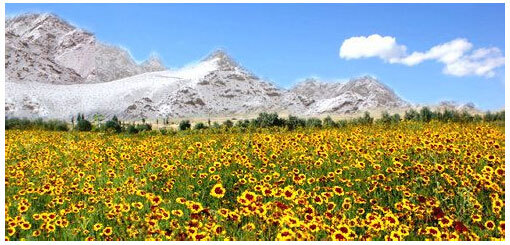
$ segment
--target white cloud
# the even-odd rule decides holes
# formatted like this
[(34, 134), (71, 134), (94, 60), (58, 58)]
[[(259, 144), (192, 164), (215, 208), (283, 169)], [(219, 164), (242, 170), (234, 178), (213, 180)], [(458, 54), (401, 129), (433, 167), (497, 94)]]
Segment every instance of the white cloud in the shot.
[(501, 66), (505, 65), (505, 60), (500, 50), (496, 48), (481, 48), (474, 50), (470, 55), (466, 55), (461, 58), (449, 63), (447, 63), (443, 70), (444, 73), (453, 75), (457, 76), (474, 75), (492, 77), (495, 75), (494, 69)]
[(340, 49), (340, 57), (347, 59), (353, 59), (373, 57), (378, 57), (384, 60), (388, 61), (394, 57), (399, 57), (405, 53), (407, 47), (403, 46), (397, 45), (395, 38), (388, 36), (383, 37), (377, 34), (366, 37), (362, 36), (358, 37), (353, 37), (345, 40), (342, 45)]
[(435, 46), (425, 52), (414, 52), (409, 55), (406, 53), (407, 47), (404, 45), (399, 45), (394, 37), (375, 34), (370, 36), (351, 37), (343, 42), (340, 48), (340, 57), (346, 59), (357, 59), (362, 58), (377, 57), (389, 63), (395, 63), (413, 66), (421, 63), (427, 60), (434, 60), (444, 64), (443, 73), (456, 76), (462, 76), (473, 75), (491, 77), (495, 75), (494, 69), (505, 65), (503, 53), (499, 49), (494, 47), (488, 48), (480, 48), (470, 52), (474, 46), (467, 39), (457, 39), (441, 44)]

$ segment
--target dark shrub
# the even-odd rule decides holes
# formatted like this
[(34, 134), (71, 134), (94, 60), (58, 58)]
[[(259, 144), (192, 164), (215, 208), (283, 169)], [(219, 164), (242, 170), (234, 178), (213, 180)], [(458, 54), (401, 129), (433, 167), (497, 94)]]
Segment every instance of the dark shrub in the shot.
[(421, 121), (426, 122), (430, 122), (432, 120), (433, 114), (431, 110), (427, 107), (423, 107), (420, 111), (420, 117)]
[(179, 130), (183, 131), (191, 128), (191, 124), (189, 120), (184, 120), (180, 122), (179, 125)]
[(126, 131), (130, 134), (134, 134), (138, 133), (138, 129), (133, 125), (130, 125), (128, 126)]
[(88, 120), (84, 119), (80, 119), (77, 124), (77, 130), (80, 131), (91, 131), (92, 127), (92, 125)]
[(50, 120), (44, 124), (45, 128), (45, 129), (55, 131), (67, 131), (69, 130), (67, 125), (65, 122), (57, 120)]
[(194, 129), (197, 130), (205, 129), (207, 128), (204, 123), (200, 122), (198, 124), (197, 122), (194, 126)]
[(419, 121), (420, 119), (420, 115), (416, 110), (412, 109), (410, 110), (405, 112), (404, 117), (405, 120), (412, 121)]
[(235, 125), (238, 127), (242, 128), (246, 128), (250, 126), (250, 120), (246, 120), (248, 119), (245, 120), (241, 120), (237, 121)]
[(230, 120), (225, 120), (227, 121), (223, 122), (223, 125), (227, 128), (229, 128), (233, 126), (233, 122)]
[(277, 113), (260, 113), (257, 119), (258, 122), (260, 127), (267, 127), (282, 126), (284, 125), (284, 121), (283, 120), (279, 118)]
[(323, 124), (325, 127), (329, 127), (330, 128), (338, 126), (336, 124), (330, 116), (327, 116), (327, 117), (323, 119)]
[(139, 124), (141, 125), (137, 125), (136, 128), (139, 132), (147, 131), (151, 131), (152, 130), (152, 126), (149, 124)]
[(119, 133), (122, 131), (122, 128), (118, 120), (112, 120), (114, 119), (107, 121), (105, 124), (105, 130), (111, 132), (109, 131)]
[(306, 125), (306, 120), (298, 117), (289, 115), (288, 119), (286, 120), (286, 124), (289, 129), (292, 130), (293, 130), (299, 127), (305, 127)]
[(306, 121), (306, 126), (309, 127), (316, 128), (320, 128), (322, 125), (322, 121), (320, 119), (316, 118), (308, 118)]

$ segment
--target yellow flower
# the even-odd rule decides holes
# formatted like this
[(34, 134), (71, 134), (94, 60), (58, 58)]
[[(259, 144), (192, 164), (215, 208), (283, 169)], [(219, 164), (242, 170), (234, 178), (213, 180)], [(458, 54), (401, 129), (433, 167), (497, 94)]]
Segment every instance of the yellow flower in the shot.
[(181, 210), (172, 210), (171, 213), (176, 216), (178, 217), (182, 217), (183, 215), (183, 211)]
[(112, 227), (108, 226), (104, 228), (102, 232), (103, 237), (104, 236), (108, 236), (112, 235), (113, 231)]
[(97, 223), (93, 226), (93, 230), (95, 231), (99, 231), (103, 226), (101, 223)]
[(292, 230), (284, 228), (277, 234), (277, 236), (276, 240), (281, 241), (291, 241), (295, 240), (295, 232), (292, 231)]
[(24, 222), (20, 224), (21, 229), (25, 230), (29, 230), (31, 228), (31, 224), (28, 222)]
[(343, 232), (337, 231), (331, 234), (331, 240), (336, 241), (346, 241), (348, 240), (347, 236)]
[(222, 198), (225, 194), (226, 190), (223, 187), (221, 183), (218, 183), (213, 186), (210, 192), (210, 195), (217, 198)]

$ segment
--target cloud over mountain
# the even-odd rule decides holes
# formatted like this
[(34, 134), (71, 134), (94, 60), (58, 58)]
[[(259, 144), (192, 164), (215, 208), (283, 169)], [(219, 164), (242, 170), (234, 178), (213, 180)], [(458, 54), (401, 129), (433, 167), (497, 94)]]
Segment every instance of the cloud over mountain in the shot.
[(407, 47), (397, 43), (396, 38), (389, 36), (383, 36), (376, 34), (368, 36), (352, 37), (344, 40), (340, 48), (340, 57), (347, 60), (353, 59), (377, 57), (391, 64), (403, 64), (409, 66), (415, 66), (427, 60), (432, 60), (444, 64), (443, 73), (455, 76), (463, 76), (474, 75), (478, 76), (491, 77), (495, 75), (494, 69), (504, 65), (504, 57), (501, 50), (495, 47), (473, 49), (473, 44), (466, 39), (459, 38), (442, 44), (437, 45), (424, 52), (416, 51), (407, 55)]

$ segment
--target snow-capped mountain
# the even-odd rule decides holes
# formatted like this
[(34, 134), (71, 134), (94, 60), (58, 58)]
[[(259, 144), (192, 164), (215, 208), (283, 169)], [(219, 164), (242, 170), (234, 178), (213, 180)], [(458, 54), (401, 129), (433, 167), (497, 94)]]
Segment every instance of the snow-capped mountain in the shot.
[[(68, 118), (80, 112), (88, 116), (98, 113), (108, 116), (116, 115), (126, 119), (173, 117), (191, 117), (220, 116), (266, 112), (285, 112), (296, 115), (343, 114), (371, 108), (389, 108), (407, 106), (406, 102), (397, 97), (391, 90), (370, 77), (354, 79), (346, 83), (324, 84), (317, 81), (313, 84), (308, 81), (298, 85), (292, 90), (281, 89), (268, 82), (262, 80), (240, 66), (222, 51), (217, 51), (201, 61), (179, 69), (145, 73), (109, 82), (86, 84), (61, 85), (32, 82), (28, 83), (6, 82), (6, 115), (11, 116), (28, 117)], [(335, 90), (327, 89), (335, 86)]]
[[(217, 51), (199, 62), (180, 69), (145, 73), (109, 82), (89, 84), (80, 84), (64, 85), (37, 83), (20, 83), (6, 82), (6, 90), (8, 95), (6, 99), (6, 115), (30, 117), (39, 116), (54, 118), (66, 118), (80, 112), (90, 115), (97, 113), (105, 115), (117, 115), (124, 118), (186, 117), (212, 115), (222, 115), (268, 111), (280, 111), (290, 104), (287, 100), (293, 97), (286, 94), (285, 90), (278, 89), (270, 83), (261, 80), (240, 66), (222, 51)], [(295, 108), (295, 105), (287, 108)]]
[(360, 77), (344, 83), (328, 83), (309, 78), (288, 91), (258, 77), (240, 65), (225, 52), (221, 50), (214, 52), (202, 60), (178, 69), (166, 70), (156, 55), (141, 64), (135, 63), (127, 51), (118, 47), (98, 42), (91, 33), (74, 27), (54, 15), (44, 14), (27, 14), (6, 20), (6, 115), (13, 117), (38, 117), (68, 119), (80, 112), (89, 117), (97, 113), (110, 117), (116, 114), (119, 118), (130, 119), (172, 117), (228, 116), (238, 114), (253, 114), (261, 112), (283, 112), (299, 116), (352, 113), (373, 108), (392, 108), (410, 105), (401, 99), (389, 88), (371, 77)]
[(33, 82), (59, 84), (66, 84), (89, 83), (110, 81), (150, 71), (164, 70), (164, 66), (156, 59), (149, 60), (145, 63), (139, 65), (135, 63), (127, 51), (117, 47), (97, 42), (93, 34), (75, 27), (54, 15), (50, 14), (26, 14), (6, 19), (5, 27), (6, 47), (6, 80), (12, 82)]

